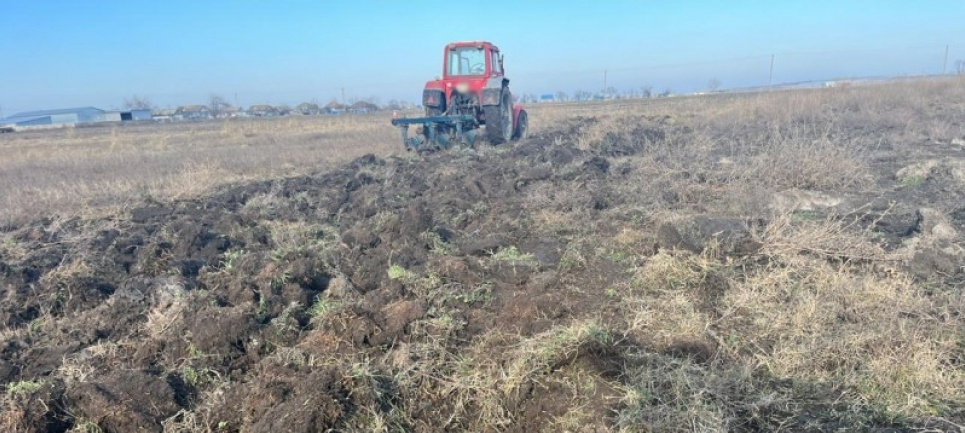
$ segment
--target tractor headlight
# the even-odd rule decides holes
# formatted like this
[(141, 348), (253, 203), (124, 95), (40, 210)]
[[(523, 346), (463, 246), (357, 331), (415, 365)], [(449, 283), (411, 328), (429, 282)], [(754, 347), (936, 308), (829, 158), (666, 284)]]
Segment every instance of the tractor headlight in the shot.
[(468, 93), (469, 91), (469, 84), (464, 82), (460, 83), (456, 83), (455, 90), (460, 93)]

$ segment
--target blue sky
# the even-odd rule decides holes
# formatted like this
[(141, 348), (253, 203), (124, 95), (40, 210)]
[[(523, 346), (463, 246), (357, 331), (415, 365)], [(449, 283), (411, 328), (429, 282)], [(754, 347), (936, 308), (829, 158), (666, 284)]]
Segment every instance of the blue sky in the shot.
[(0, 0), (0, 105), (5, 115), (24, 110), (89, 105), (105, 108), (119, 107), (126, 96), (145, 95), (160, 107), (205, 102), (212, 93), (240, 103), (295, 103), (315, 99), (323, 103), (334, 97), (365, 98), (419, 100), (424, 82), (439, 74), (443, 45), (454, 40), (490, 40), (502, 48), (515, 94), (602, 89), (605, 69), (608, 85), (624, 90), (645, 85), (682, 92), (704, 89), (714, 77), (726, 88), (767, 84), (770, 55), (775, 54), (775, 83), (854, 76), (941, 73), (945, 46), (950, 45), (948, 69), (965, 56), (965, 1), (591, 1), (499, 1), (477, 2), (433, 1), (144, 1)]

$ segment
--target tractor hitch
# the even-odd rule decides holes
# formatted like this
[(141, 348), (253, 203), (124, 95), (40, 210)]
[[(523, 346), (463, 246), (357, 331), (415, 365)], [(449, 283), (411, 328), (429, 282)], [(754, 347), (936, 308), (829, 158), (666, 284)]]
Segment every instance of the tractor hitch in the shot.
[[(471, 115), (443, 115), (441, 116), (433, 116), (413, 118), (396, 118), (391, 120), (391, 124), (400, 128), (404, 146), (406, 150), (422, 151), (433, 150), (447, 150), (455, 144), (461, 144), (471, 147), (478, 126), (475, 117)], [(421, 133), (411, 137), (407, 134), (410, 125), (421, 125)]]

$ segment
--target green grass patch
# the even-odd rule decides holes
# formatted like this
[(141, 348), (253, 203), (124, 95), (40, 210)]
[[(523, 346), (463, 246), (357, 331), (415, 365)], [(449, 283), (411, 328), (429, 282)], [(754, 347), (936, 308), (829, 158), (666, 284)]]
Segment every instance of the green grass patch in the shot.
[(320, 297), (319, 297), (311, 307), (309, 310), (309, 314), (312, 318), (317, 320), (322, 319), (342, 305), (337, 301)]
[(901, 179), (901, 185), (905, 187), (914, 187), (919, 186), (925, 183), (926, 179), (921, 176), (909, 176)]
[(34, 381), (22, 380), (21, 381), (8, 383), (6, 386), (6, 391), (8, 396), (25, 395), (34, 393), (44, 386), (44, 382), (41, 380)]
[(391, 265), (387, 271), (388, 277), (393, 280), (407, 280), (413, 278), (414, 276), (411, 272), (402, 267), (398, 265)]
[(492, 258), (497, 261), (518, 262), (524, 262), (535, 263), (536, 261), (535, 257), (531, 254), (527, 253), (523, 253), (515, 246), (510, 246), (510, 247), (501, 249), (492, 254)]

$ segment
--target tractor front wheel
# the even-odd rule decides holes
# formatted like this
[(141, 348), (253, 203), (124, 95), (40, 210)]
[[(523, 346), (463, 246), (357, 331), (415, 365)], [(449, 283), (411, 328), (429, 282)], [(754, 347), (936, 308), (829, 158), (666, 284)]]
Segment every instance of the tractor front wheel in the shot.
[(525, 138), (528, 125), (528, 116), (526, 110), (521, 110), (517, 116), (517, 117), (512, 136), (512, 140), (516, 141)]
[(491, 144), (496, 145), (511, 141), (513, 129), (512, 120), (512, 98), (507, 88), (503, 90), (500, 106), (484, 106), (485, 126), (485, 130), (487, 139)]

